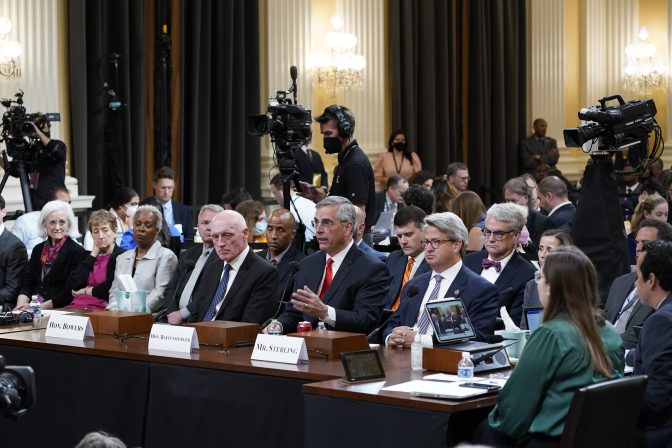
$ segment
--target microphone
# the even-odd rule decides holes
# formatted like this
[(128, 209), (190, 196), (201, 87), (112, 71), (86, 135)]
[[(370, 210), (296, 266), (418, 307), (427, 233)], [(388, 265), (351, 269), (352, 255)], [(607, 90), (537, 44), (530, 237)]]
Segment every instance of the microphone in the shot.
[(292, 84), (289, 90), (289, 92), (293, 93), (293, 96), (294, 104), (297, 104), (297, 86), (296, 82), (298, 74), (296, 65), (295, 67), (293, 64), (290, 68), (290, 76), (292, 80)]
[(261, 325), (261, 329), (264, 329), (272, 320), (277, 318), (280, 313), (284, 304), (291, 303), (285, 299), (285, 297), (289, 286), (293, 281), (295, 275), (300, 269), (300, 264), (296, 261), (289, 262), (290, 274), (287, 279), (284, 286), (276, 311), (273, 316), (268, 319)]
[[(367, 339), (369, 339), (377, 334), (386, 326), (394, 315), (396, 313), (390, 309), (384, 309), (382, 313), (389, 313), (389, 315), (384, 321), (381, 325), (376, 328), (370, 333), (367, 335)], [(418, 294), (419, 290), (416, 285), (410, 285), (408, 289), (407, 295), (404, 303), (411, 298)], [(402, 305), (401, 301), (399, 307)]]
[(184, 279), (189, 277), (187, 274), (191, 272), (195, 267), (196, 263), (192, 260), (186, 260), (184, 264), (184, 268), (180, 277), (177, 283), (171, 300), (168, 305), (156, 314), (154, 318), (154, 322), (158, 322), (167, 312), (174, 304), (177, 297), (177, 293), (180, 288), (180, 284)]
[(498, 353), (506, 348), (519, 342), (521, 340), (517, 339), (514, 341), (504, 345), (495, 351), (489, 352), (486, 354), (478, 357), (472, 360), (473, 364), (476, 365), (493, 357)]

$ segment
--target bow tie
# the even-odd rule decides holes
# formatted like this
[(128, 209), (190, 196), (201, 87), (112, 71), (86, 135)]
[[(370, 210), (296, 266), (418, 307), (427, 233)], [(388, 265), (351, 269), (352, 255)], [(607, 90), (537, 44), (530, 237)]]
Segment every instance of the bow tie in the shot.
[(482, 261), (482, 267), (483, 269), (487, 269), (493, 267), (497, 273), (500, 273), (501, 269), (502, 269), (501, 264), (499, 261), (493, 261), (485, 257)]

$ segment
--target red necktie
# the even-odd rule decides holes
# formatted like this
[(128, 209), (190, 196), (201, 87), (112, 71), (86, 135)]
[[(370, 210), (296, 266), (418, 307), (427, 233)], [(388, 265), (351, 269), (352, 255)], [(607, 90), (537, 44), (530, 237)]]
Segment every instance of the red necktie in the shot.
[(333, 274), (332, 270), (333, 258), (329, 258), (326, 263), (325, 274), (324, 279), (321, 290), (319, 296), (322, 300), (329, 287), (332, 280)]

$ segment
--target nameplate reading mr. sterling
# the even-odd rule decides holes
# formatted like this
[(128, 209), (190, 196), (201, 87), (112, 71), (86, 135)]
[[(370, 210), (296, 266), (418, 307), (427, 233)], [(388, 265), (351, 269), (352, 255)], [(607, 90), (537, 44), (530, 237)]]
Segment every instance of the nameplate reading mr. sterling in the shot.
[(308, 357), (304, 338), (259, 334), (255, 342), (251, 359), (256, 360), (276, 362), (291, 364), (296, 364), (300, 361), (308, 361)]
[(148, 349), (164, 350), (185, 353), (190, 353), (192, 349), (199, 349), (198, 338), (194, 327), (185, 327), (160, 324), (154, 324), (151, 330)]
[(92, 326), (89, 317), (70, 315), (56, 314), (52, 314), (49, 318), (45, 335), (47, 337), (55, 337), (82, 341), (85, 336), (94, 336)]

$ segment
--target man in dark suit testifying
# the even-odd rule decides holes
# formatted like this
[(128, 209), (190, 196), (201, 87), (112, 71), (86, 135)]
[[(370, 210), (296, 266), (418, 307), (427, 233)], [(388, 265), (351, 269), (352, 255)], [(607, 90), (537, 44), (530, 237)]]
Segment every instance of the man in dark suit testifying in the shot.
[(275, 297), (280, 300), (291, 271), (290, 263), (299, 261), (305, 256), (296, 247), (292, 242), (296, 234), (296, 222), (291, 212), (284, 208), (280, 208), (273, 211), (269, 217), (266, 230), (267, 248), (257, 254), (261, 257), (266, 260), (276, 267), (279, 276), (278, 289)]
[(516, 205), (509, 203), (492, 205), (487, 212), (483, 233), (486, 239), (485, 246), (487, 250), (467, 254), (464, 258), (465, 265), (470, 269), (495, 285), (499, 291), (499, 308), (505, 306), (510, 316), (515, 320), (521, 316), (525, 289), (527, 282), (533, 278), (536, 270), (524, 257), (517, 252), (516, 248), (520, 233), (525, 223), (525, 218)]
[(416, 276), (432, 271), (425, 258), (422, 243), (423, 236), (422, 231), (423, 222), (426, 216), (426, 212), (415, 206), (402, 207), (395, 215), (394, 220), (395, 230), (401, 249), (391, 253), (386, 261), (390, 277), (388, 296), (385, 307), (395, 311), (399, 306), (401, 291), (409, 280)]
[[(463, 265), (462, 258), (468, 243), (468, 232), (462, 220), (450, 211), (427, 216), (424, 221), (425, 227), (423, 232), (426, 261), (432, 270), (412, 279), (402, 292), (401, 303), (397, 311), (391, 319), (384, 333), (384, 337), (387, 345), (397, 347), (408, 347), (414, 340), (416, 334), (420, 332), (423, 345), (431, 345), (431, 336), (433, 332), (425, 307), (426, 303), (443, 298), (461, 298), (464, 304), (475, 331), (477, 339), (484, 341), (494, 332), (495, 321), (498, 314), (497, 299), (498, 291), (493, 285), (471, 271)], [(417, 287), (417, 293), (409, 298), (409, 291), (412, 286)]]
[(636, 271), (637, 279), (636, 284), (637, 292), (642, 302), (655, 310), (643, 325), (637, 347), (634, 353), (634, 375), (648, 375), (648, 381), (640, 409), (639, 419), (640, 439), (635, 446), (660, 447), (669, 447), (669, 443), (672, 438), (672, 405), (670, 401), (672, 394), (672, 256), (672, 241), (656, 241), (647, 244), (637, 260)]
[[(635, 326), (641, 326), (654, 310), (642, 302), (638, 296), (635, 283), (637, 277), (635, 271), (616, 278), (612, 283), (605, 306), (606, 319), (612, 323), (621, 336), (624, 349), (630, 349), (635, 348), (639, 337), (635, 331)], [(636, 257), (639, 258), (645, 244), (654, 240), (672, 241), (672, 227), (669, 223), (647, 219), (641, 222), (636, 235)]]
[(374, 329), (378, 323), (387, 294), (388, 274), (384, 263), (366, 254), (355, 246), (353, 238), (354, 226), (356, 218), (355, 206), (345, 198), (338, 196), (328, 196), (317, 204), (315, 222), (316, 237), (320, 247), (319, 251), (303, 259), (295, 279), (291, 303), (278, 319), (282, 323), (285, 333), (295, 332), (298, 322), (305, 320), (314, 324), (319, 320), (324, 321), (328, 329), (361, 333), (367, 333)]
[(186, 307), (190, 302), (194, 291), (200, 282), (202, 274), (206, 266), (219, 259), (214, 249), (210, 226), (211, 222), (216, 214), (224, 210), (221, 206), (214, 204), (207, 204), (202, 207), (198, 217), (198, 222), (197, 226), (199, 234), (203, 242), (201, 245), (196, 245), (185, 251), (181, 256), (172, 278), (165, 291), (164, 296), (169, 302), (166, 310), (169, 323), (178, 323), (189, 317), (189, 311)]
[(210, 225), (214, 246), (220, 260), (209, 264), (205, 269), (199, 286), (194, 293), (192, 301), (187, 307), (190, 312), (189, 322), (221, 320), (256, 323), (262, 323), (273, 314), (277, 303), (276, 293), (278, 282), (278, 271), (268, 262), (256, 255), (247, 244), (249, 232), (244, 218), (238, 212), (226, 210), (215, 215)]
[(4, 226), (3, 220), (6, 215), (6, 204), (4, 198), (0, 195), (0, 311), (10, 311), (16, 306), (17, 298), (22, 284), (25, 268), (28, 261), (26, 248), (21, 241)]

